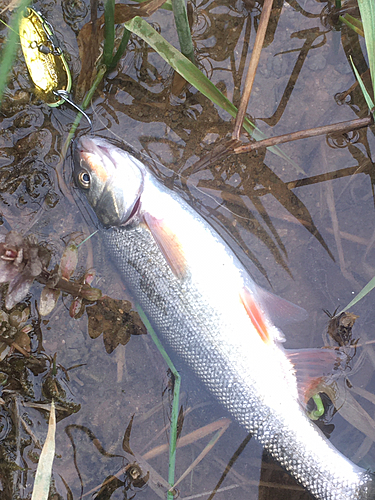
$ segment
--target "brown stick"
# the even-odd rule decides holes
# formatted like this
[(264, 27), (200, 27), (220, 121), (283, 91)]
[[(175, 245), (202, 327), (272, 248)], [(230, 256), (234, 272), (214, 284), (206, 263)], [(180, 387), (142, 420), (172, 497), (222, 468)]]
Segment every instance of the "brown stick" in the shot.
[[(304, 178), (295, 180), (285, 183), (285, 185), (289, 190), (296, 188), (311, 185), (316, 183), (325, 182), (329, 180), (333, 180), (344, 177), (353, 175), (359, 173), (363, 173), (363, 169), (359, 168), (357, 164), (357, 166), (347, 167), (343, 169), (333, 171), (322, 174), (318, 174), (314, 176)], [(267, 188), (261, 188), (257, 189), (256, 193), (258, 197), (266, 195), (270, 192)]]
[[(358, 85), (359, 84), (357, 80), (348, 90), (344, 92), (339, 95), (337, 100), (338, 100), (342, 103), (344, 103), (346, 98)], [(364, 77), (368, 77), (370, 73), (370, 69), (367, 69), (361, 76), (361, 77), (363, 81)]]
[(256, 38), (246, 78), (244, 91), (237, 114), (234, 128), (232, 136), (233, 140), (239, 140), (241, 129), (246, 112), (251, 92), (255, 77), (256, 71), (258, 65), (263, 44), (273, 3), (273, 0), (265, 0), (264, 3)]
[(268, 147), (283, 143), (330, 133), (344, 133), (353, 130), (371, 125), (373, 121), (372, 116), (339, 123), (296, 132), (282, 135), (244, 145), (234, 148), (234, 153), (238, 154), (252, 151), (261, 148)]

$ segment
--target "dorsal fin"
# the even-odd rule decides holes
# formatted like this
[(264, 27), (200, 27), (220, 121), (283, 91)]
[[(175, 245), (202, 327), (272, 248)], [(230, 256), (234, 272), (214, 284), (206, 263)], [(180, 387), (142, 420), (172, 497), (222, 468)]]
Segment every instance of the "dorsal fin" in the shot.
[(146, 224), (165, 259), (175, 276), (180, 279), (184, 278), (186, 275), (186, 268), (187, 266), (185, 257), (182, 246), (177, 236), (167, 225), (162, 219), (158, 219), (146, 212), (143, 216)]

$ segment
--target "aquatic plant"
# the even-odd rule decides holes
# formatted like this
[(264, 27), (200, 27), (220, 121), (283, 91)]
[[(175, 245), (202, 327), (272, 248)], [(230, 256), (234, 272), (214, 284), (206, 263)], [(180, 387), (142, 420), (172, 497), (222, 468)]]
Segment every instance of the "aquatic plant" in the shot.
[(66, 292), (81, 300), (79, 308), (75, 307), (75, 316), (80, 312), (83, 306), (82, 300), (86, 300), (85, 304), (98, 300), (101, 296), (101, 291), (90, 286), (95, 273), (87, 271), (82, 279), (74, 281), (71, 278), (76, 268), (78, 261), (78, 250), (75, 240), (82, 239), (80, 235), (75, 235), (65, 249), (58, 266), (51, 270), (47, 269), (51, 259), (51, 250), (46, 246), (39, 243), (33, 234), (25, 237), (14, 231), (10, 231), (6, 235), (2, 235), (0, 245), (0, 283), (9, 283), (5, 296), (5, 305), (7, 309), (11, 309), (26, 297), (34, 281), (45, 285), (42, 291), (39, 307), (39, 311), (42, 316), (48, 314), (53, 310), (62, 291)]

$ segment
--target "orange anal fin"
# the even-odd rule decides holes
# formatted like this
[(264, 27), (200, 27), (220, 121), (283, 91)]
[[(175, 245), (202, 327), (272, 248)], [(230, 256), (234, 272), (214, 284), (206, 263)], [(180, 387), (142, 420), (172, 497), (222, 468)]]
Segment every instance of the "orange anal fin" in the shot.
[(244, 287), (240, 293), (240, 299), (252, 323), (260, 337), (265, 343), (271, 343), (271, 337), (268, 331), (267, 327), (263, 313), (255, 301), (253, 295)]
[(298, 390), (300, 400), (304, 405), (315, 394), (325, 386), (328, 387), (336, 380), (345, 373), (346, 362), (348, 358), (344, 353), (334, 349), (312, 348), (313, 349), (291, 350), (287, 350), (286, 355), (295, 368)]
[(147, 213), (144, 216), (144, 220), (165, 259), (175, 276), (181, 279), (186, 276), (186, 268), (187, 268), (185, 256), (182, 247), (182, 245), (176, 235), (166, 224), (163, 220), (158, 219)]

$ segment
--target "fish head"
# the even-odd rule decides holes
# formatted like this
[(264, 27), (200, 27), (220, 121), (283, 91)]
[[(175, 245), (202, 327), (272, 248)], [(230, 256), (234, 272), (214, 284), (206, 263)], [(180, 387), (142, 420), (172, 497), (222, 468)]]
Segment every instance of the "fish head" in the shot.
[(128, 224), (140, 209), (140, 200), (143, 189), (145, 169), (142, 163), (125, 151), (118, 148), (103, 138), (88, 136), (82, 136), (74, 144), (74, 166), (73, 175), (76, 186), (83, 192), (101, 223), (105, 226), (118, 226)]

